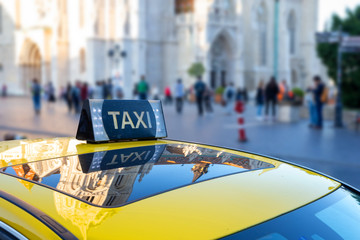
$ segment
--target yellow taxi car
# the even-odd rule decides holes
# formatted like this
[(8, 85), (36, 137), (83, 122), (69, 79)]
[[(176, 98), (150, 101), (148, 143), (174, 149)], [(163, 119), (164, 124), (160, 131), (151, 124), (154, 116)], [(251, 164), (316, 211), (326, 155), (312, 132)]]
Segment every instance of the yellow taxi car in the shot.
[(360, 235), (360, 196), (356, 190), (321, 174), (275, 159), (241, 151), (191, 143), (163, 139), (167, 134), (159, 102), (138, 102), (91, 100), (86, 103), (83, 109), (76, 138), (64, 138), (8, 141), (0, 143), (0, 239), (220, 239), (358, 239)]

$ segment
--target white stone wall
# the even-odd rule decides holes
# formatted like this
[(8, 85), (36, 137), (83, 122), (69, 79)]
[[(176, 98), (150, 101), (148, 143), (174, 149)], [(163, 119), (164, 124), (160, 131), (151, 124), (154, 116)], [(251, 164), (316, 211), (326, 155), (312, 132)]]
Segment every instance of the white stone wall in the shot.
[[(18, 76), (18, 70), (15, 64), (16, 60), (15, 49), (15, 34), (14, 32), (15, 28), (14, 17), (15, 9), (15, 5), (13, 1), (7, 1), (1, 0), (0, 2), (2, 9), (1, 29), (0, 38), (0, 63), (2, 67), (0, 71), (0, 87), (5, 83), (7, 84), (9, 90), (12, 89), (19, 89)], [(19, 91), (14, 91), (14, 94), (20, 94), (23, 92)]]
[[(96, 1), (83, 0), (84, 6), (84, 25), (80, 26), (80, 0), (63, 0), (66, 4), (66, 16), (60, 15), (58, 1), (43, 1), (42, 5), (37, 5), (35, 0), (21, 0), (21, 28), (16, 30), (13, 22), (16, 17), (15, 1), (0, 0), (3, 7), (3, 32), (0, 36), (0, 62), (3, 66), (0, 76), (0, 83), (6, 81), (11, 93), (22, 94), (27, 93), (27, 87), (20, 66), (24, 42), (28, 39), (38, 47), (42, 57), (41, 76), (42, 82), (53, 81), (57, 89), (69, 82), (73, 82), (77, 79), (88, 82), (93, 86), (97, 80), (109, 79), (116, 72), (121, 75), (121, 84), (124, 88), (126, 97), (130, 98), (135, 83), (144, 75), (152, 87), (157, 87), (161, 94), (165, 86), (173, 86), (177, 78), (182, 78), (188, 88), (196, 81), (188, 75), (187, 71), (193, 62), (202, 62), (206, 69), (203, 80), (210, 85), (213, 56), (212, 50), (218, 36), (224, 37), (223, 49), (227, 63), (227, 82), (234, 82), (236, 86), (245, 86), (252, 91), (261, 79), (267, 81), (273, 75), (274, 57), (274, 1), (260, 0), (196, 0), (194, 13), (174, 14), (174, 1), (164, 0), (127, 0), (121, 1), (103, 0), (105, 30), (102, 36), (97, 35), (94, 29), (95, 21), (99, 16), (99, 8), (95, 5)], [(323, 68), (316, 55), (315, 48), (315, 33), (317, 24), (318, 0), (280, 0), (279, 23), (279, 51), (278, 68), (279, 80), (286, 79), (291, 86), (292, 75), (298, 79), (297, 86), (304, 87), (311, 83), (313, 75), (324, 73)], [(266, 22), (266, 64), (260, 64), (260, 31), (258, 15), (259, 6), (264, 6)], [(292, 10), (296, 16), (296, 50), (293, 55), (289, 50), (289, 40), (288, 17)], [(117, 43), (126, 53), (126, 57), (121, 60), (119, 66), (115, 66), (109, 57), (108, 52)], [(110, 3), (115, 3), (115, 32), (111, 32)], [(86, 72), (80, 72), (80, 49), (84, 49), (86, 58)], [(62, 36), (59, 35), (59, 26), (61, 22), (65, 25)]]

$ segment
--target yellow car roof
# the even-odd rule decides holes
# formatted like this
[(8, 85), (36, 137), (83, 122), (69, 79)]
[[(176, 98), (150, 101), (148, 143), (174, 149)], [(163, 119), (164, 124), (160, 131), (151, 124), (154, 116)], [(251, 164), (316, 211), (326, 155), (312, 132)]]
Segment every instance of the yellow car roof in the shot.
[[(84, 239), (108, 239), (113, 238), (140, 239), (205, 239), (222, 237), (255, 225), (305, 205), (322, 197), (338, 188), (340, 183), (313, 172), (288, 164), (268, 158), (244, 152), (209, 146), (167, 140), (122, 142), (101, 144), (90, 144), (70, 138), (56, 138), (58, 139), (9, 141), (0, 143), (0, 190), (22, 200), (46, 214), (79, 238)], [(120, 167), (130, 172), (135, 168), (142, 168), (143, 176), (137, 175), (137, 179), (127, 176), (133, 187), (126, 189), (105, 177), (107, 173)], [(80, 162), (77, 172), (70, 181), (58, 180), (55, 176), (66, 168), (70, 169), (72, 160)], [(100, 200), (94, 203), (90, 196), (101, 195), (100, 186), (109, 186), (107, 200)], [(118, 205), (111, 197), (111, 190), (118, 187), (121, 194), (126, 193)], [(136, 182), (152, 179), (155, 184), (146, 188), (139, 188)], [(81, 177), (86, 186), (75, 184)], [(128, 152), (129, 149), (141, 149), (145, 152), (136, 151)], [(189, 184), (181, 181), (184, 174)], [(52, 186), (54, 180), (61, 189)], [(75, 170), (66, 172), (67, 176), (73, 174)], [(137, 166), (137, 161), (143, 161), (141, 167)], [(186, 175), (184, 169), (193, 175)], [(156, 176), (166, 176), (157, 180)], [(92, 195), (83, 194), (89, 191)], [(107, 162), (100, 162), (107, 158)]]

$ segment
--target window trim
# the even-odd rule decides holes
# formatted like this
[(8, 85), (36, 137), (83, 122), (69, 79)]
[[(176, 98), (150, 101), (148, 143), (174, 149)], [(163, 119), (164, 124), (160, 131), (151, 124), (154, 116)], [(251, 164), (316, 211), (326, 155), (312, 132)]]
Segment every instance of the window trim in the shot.
[(0, 228), (4, 229), (7, 232), (13, 236), (19, 239), (20, 240), (28, 240), (28, 238), (27, 238), (19, 232), (18, 231), (11, 227), (7, 224), (1, 221), (0, 222)]

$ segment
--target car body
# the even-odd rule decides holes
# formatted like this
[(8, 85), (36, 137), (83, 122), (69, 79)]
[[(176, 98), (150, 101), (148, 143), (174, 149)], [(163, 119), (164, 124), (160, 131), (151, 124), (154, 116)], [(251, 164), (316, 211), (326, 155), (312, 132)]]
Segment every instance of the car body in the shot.
[(356, 191), (335, 180), (310, 170), (279, 160), (241, 151), (199, 144), (167, 140), (146, 140), (91, 144), (71, 138), (5, 141), (0, 143), (0, 228), (8, 234), (20, 234), (29, 239), (214, 239), (218, 238), (239, 239), (356, 239), (356, 234), (360, 234), (358, 228), (360, 221), (360, 197)]

